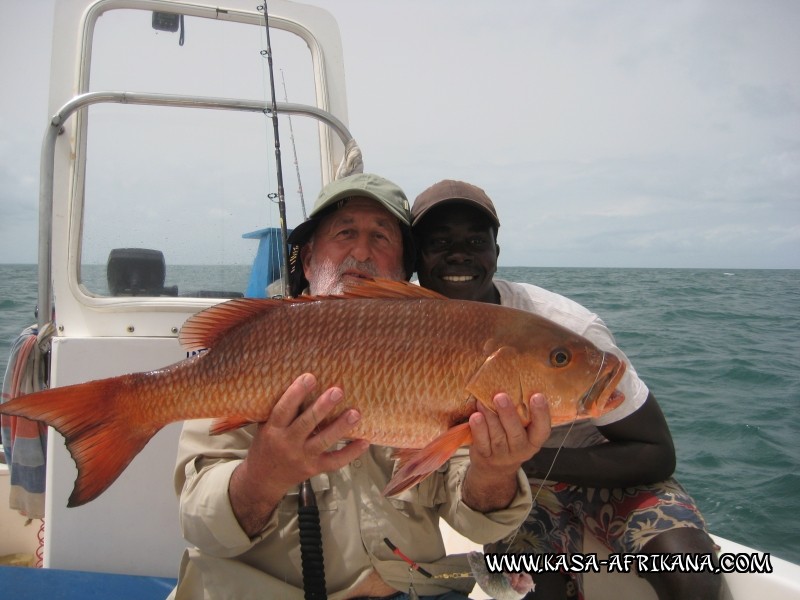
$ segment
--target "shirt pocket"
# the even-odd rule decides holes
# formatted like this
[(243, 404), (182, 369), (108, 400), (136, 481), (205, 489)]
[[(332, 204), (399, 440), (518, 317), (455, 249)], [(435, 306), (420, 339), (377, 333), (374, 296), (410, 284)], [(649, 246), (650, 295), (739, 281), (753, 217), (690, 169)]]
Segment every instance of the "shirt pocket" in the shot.
[[(315, 496), (317, 507), (320, 513), (327, 512), (335, 512), (338, 508), (338, 504), (328, 474), (322, 473), (311, 478), (311, 485)], [(285, 495), (278, 508), (279, 512), (285, 514), (296, 514), (299, 506), (299, 485)]]
[[(414, 507), (435, 508), (447, 502), (450, 492), (447, 487), (448, 481), (447, 475), (449, 464), (447, 462), (420, 483), (388, 499), (391, 504), (398, 510), (410, 516), (414, 511)], [(395, 472), (398, 466), (395, 465)]]

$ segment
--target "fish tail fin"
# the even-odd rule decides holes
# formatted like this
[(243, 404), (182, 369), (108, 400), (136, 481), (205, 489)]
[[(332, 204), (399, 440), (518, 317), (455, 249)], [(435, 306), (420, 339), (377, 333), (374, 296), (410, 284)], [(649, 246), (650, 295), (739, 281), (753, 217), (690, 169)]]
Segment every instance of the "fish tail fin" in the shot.
[(68, 507), (76, 507), (91, 501), (108, 488), (161, 427), (138, 423), (124, 409), (124, 403), (118, 401), (120, 395), (131, 388), (124, 384), (133, 381), (134, 376), (123, 376), (75, 385), (56, 388), (20, 397), (0, 406), (0, 412), (43, 422), (55, 428), (65, 439), (66, 446), (77, 466), (78, 476), (68, 502)]
[(399, 459), (398, 469), (383, 491), (383, 496), (393, 496), (419, 483), (446, 462), (455, 452), (459, 447), (470, 444), (473, 440), (468, 421), (451, 428), (436, 438), (422, 449), (398, 449), (395, 453), (395, 458)]

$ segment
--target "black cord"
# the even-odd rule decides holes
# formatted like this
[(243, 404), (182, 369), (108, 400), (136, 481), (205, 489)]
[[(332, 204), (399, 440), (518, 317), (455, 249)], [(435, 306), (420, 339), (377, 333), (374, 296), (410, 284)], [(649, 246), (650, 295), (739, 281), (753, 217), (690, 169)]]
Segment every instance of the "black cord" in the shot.
[(305, 480), (300, 486), (298, 514), (301, 556), (305, 600), (327, 600), (319, 513), (314, 493), (309, 480)]

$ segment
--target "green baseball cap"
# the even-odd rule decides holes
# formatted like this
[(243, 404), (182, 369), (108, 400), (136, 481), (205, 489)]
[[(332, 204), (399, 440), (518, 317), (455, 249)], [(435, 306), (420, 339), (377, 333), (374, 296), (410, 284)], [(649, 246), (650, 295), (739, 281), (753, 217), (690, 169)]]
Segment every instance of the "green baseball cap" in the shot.
[(310, 239), (319, 222), (329, 211), (325, 210), (335, 206), (337, 202), (355, 197), (364, 197), (377, 201), (403, 224), (411, 226), (411, 216), (409, 202), (401, 188), (385, 178), (372, 174), (359, 173), (335, 180), (322, 188), (306, 221), (295, 227), (288, 239), (289, 244), (302, 245)]

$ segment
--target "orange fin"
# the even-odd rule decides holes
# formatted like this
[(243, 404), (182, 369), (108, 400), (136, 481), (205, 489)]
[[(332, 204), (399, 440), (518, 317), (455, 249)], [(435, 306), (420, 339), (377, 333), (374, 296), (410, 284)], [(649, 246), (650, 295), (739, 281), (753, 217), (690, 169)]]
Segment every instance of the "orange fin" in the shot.
[(69, 507), (79, 506), (94, 499), (109, 487), (163, 425), (141, 426), (119, 409), (122, 405), (115, 396), (124, 390), (129, 390), (129, 384), (135, 376), (122, 376), (75, 385), (51, 389), (21, 397), (0, 406), (0, 412), (43, 422), (54, 428), (65, 437), (66, 446), (77, 466), (78, 474), (73, 490), (68, 502)]
[(239, 416), (231, 416), (222, 418), (214, 419), (211, 424), (209, 430), (209, 435), (219, 435), (226, 432), (238, 429), (246, 425), (253, 423), (255, 421)]
[(488, 357), (466, 385), (465, 389), (491, 411), (497, 413), (493, 401), (495, 395), (500, 392), (506, 392), (515, 406), (525, 405), (522, 396), (522, 390), (519, 374), (521, 370), (518, 364), (518, 351), (511, 346), (501, 346)]
[(375, 298), (398, 299), (431, 299), (444, 300), (448, 298), (432, 290), (403, 281), (396, 281), (379, 278), (354, 281), (348, 281), (343, 294), (336, 297), (341, 298)]
[(373, 280), (366, 280), (349, 283), (342, 295), (314, 296), (301, 296), (296, 298), (268, 299), (239, 298), (220, 303), (202, 311), (186, 320), (179, 333), (179, 342), (189, 352), (213, 347), (217, 341), (234, 328), (260, 316), (267, 312), (289, 304), (305, 303), (319, 301), (333, 301), (345, 299), (447, 299), (438, 293), (414, 284), (377, 278)]
[(270, 310), (280, 307), (282, 300), (264, 299), (236, 299), (221, 303), (204, 310), (189, 318), (182, 327), (179, 334), (179, 342), (188, 351), (204, 349), (213, 347), (217, 341), (232, 329)]
[(419, 483), (446, 462), (459, 447), (470, 444), (473, 440), (468, 422), (454, 426), (439, 436), (422, 449), (398, 449), (395, 453), (395, 457), (399, 459), (399, 467), (383, 491), (383, 496), (393, 496)]

